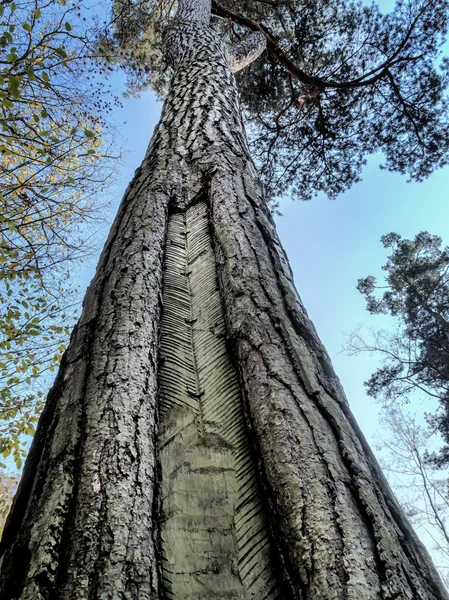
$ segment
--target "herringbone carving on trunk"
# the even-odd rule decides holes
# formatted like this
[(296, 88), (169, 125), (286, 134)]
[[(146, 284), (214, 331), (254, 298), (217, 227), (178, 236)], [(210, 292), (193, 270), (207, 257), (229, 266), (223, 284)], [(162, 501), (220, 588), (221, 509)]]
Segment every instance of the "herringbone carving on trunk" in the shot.
[(225, 324), (217, 282), (215, 259), (208, 227), (207, 205), (201, 201), (183, 213), (174, 213), (169, 220), (164, 276), (161, 334), (161, 368), (160, 373), (161, 423), (160, 440), (162, 516), (161, 531), (163, 559), (163, 586), (166, 600), (231, 599), (280, 600), (281, 596), (271, 568), (271, 548), (268, 529), (258, 487), (256, 474), (249, 448), (242, 403), (236, 372), (225, 343)]

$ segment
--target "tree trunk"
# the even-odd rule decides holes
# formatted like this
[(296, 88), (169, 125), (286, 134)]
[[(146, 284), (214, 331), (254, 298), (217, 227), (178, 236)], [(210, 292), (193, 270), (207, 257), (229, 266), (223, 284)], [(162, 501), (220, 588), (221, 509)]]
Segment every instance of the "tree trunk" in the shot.
[[(228, 49), (209, 24), (210, 6), (185, 0), (167, 34), (167, 46), (175, 71), (160, 121), (144, 161), (127, 190), (84, 303), (83, 311), (44, 410), (2, 540), (1, 600), (260, 599), (284, 600), (411, 599), (440, 600), (447, 597), (427, 554), (403, 516), (351, 414), (328, 357), (294, 289), (292, 274), (278, 238), (248, 151)], [(236, 69), (247, 64), (241, 44), (232, 59)], [(254, 53), (254, 37), (246, 55)]]

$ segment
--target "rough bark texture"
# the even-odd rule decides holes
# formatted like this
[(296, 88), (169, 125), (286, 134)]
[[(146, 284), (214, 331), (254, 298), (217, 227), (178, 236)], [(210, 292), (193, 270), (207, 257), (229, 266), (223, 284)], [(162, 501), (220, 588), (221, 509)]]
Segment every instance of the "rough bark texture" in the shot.
[(266, 45), (266, 38), (262, 32), (255, 32), (240, 42), (232, 45), (229, 50), (230, 58), (230, 64), (232, 72), (237, 72), (243, 69), (257, 59), (265, 49)]
[(157, 568), (153, 509), (155, 482), (155, 417), (161, 280), (166, 218), (169, 196), (160, 189), (156, 171), (147, 163), (129, 188), (104, 251), (95, 277), (87, 293), (82, 316), (72, 338), (40, 422), (2, 540), (2, 575), (0, 585), (0, 598), (68, 600), (102, 598), (156, 598), (158, 593)]
[(249, 407), (250, 423), (257, 441), (262, 468), (265, 474), (275, 531), (295, 598), (340, 599), (444, 598), (445, 594), (426, 552), (407, 523), (351, 414), (325, 351), (320, 343), (292, 284), (292, 276), (269, 214), (258, 189), (251, 178), (233, 175), (224, 185), (223, 177), (212, 181), (210, 194), (212, 222), (221, 287), (225, 302), (228, 332), (236, 357), (242, 384)]
[[(77, 600), (190, 598), (289, 598), (305, 600), (357, 599), (376, 600), (411, 599), (440, 600), (447, 597), (427, 554), (403, 516), (353, 418), (329, 360), (294, 289), (291, 271), (279, 242), (248, 151), (227, 49), (209, 25), (207, 4), (186, 3), (167, 35), (167, 47), (176, 69), (160, 122), (143, 164), (126, 193), (84, 304), (84, 309), (43, 414), (2, 541), (1, 600)], [(252, 489), (256, 472), (260, 493), (249, 495), (255, 507), (255, 530), (265, 543), (249, 545), (255, 552), (250, 575), (244, 571), (239, 533), (239, 457), (243, 457)], [(203, 309), (204, 290), (192, 267), (192, 252), (207, 258), (208, 282), (218, 279), (219, 295), (212, 284), (209, 310), (200, 318), (217, 320), (214, 331), (202, 334), (193, 323)], [(175, 343), (170, 321), (181, 316), (169, 298), (175, 288), (187, 317)], [(217, 492), (215, 508), (224, 527), (208, 527), (203, 500), (210, 509), (213, 492)], [(199, 213), (208, 220), (209, 231), (195, 238), (187, 225)], [(204, 343), (210, 342), (221, 359), (208, 379)], [(163, 292), (164, 298), (161, 369), (157, 363)], [(223, 392), (229, 407), (221, 416), (214, 398)], [(231, 413), (238, 429), (235, 440), (229, 432)], [(237, 367), (241, 391), (237, 393), (232, 360)], [(229, 356), (225, 354), (222, 335), (225, 330)], [(179, 269), (179, 256), (186, 261), (186, 270)], [(250, 447), (258, 462), (251, 466)], [(225, 322), (219, 320), (221, 298)], [(165, 253), (167, 234), (172, 247)], [(262, 588), (250, 588), (258, 578)], [(211, 409), (206, 419), (199, 413)]]

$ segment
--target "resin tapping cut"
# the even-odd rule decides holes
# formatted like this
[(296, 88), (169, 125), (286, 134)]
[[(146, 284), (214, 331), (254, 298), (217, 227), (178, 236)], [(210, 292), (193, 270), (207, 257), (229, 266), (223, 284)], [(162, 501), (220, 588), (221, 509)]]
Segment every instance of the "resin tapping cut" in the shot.
[(224, 318), (217, 283), (215, 259), (208, 227), (207, 205), (201, 201), (183, 213), (174, 213), (169, 220), (164, 276), (162, 323), (161, 327), (160, 412), (161, 428), (159, 440), (162, 477), (161, 491), (162, 513), (161, 537), (162, 541), (164, 594), (167, 600), (230, 599), (282, 600), (271, 566), (271, 547), (266, 519), (261, 502), (256, 472), (250, 453), (237, 374), (226, 347)]

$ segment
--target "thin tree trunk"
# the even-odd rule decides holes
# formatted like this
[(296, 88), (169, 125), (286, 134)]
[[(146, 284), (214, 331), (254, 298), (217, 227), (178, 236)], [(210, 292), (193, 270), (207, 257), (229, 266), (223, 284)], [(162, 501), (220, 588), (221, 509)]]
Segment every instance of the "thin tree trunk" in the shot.
[[(74, 332), (40, 422), (2, 541), (1, 600), (209, 599), (411, 599), (440, 600), (446, 596), (431, 561), (402, 514), (352, 416), (329, 359), (294, 289), (292, 276), (249, 155), (227, 46), (209, 26), (210, 6), (205, 2), (184, 0), (166, 38), (175, 71), (160, 121), (143, 164), (126, 192), (94, 278), (88, 290), (81, 319)], [(231, 62), (239, 69), (258, 53), (253, 37), (246, 50), (240, 44)]]

